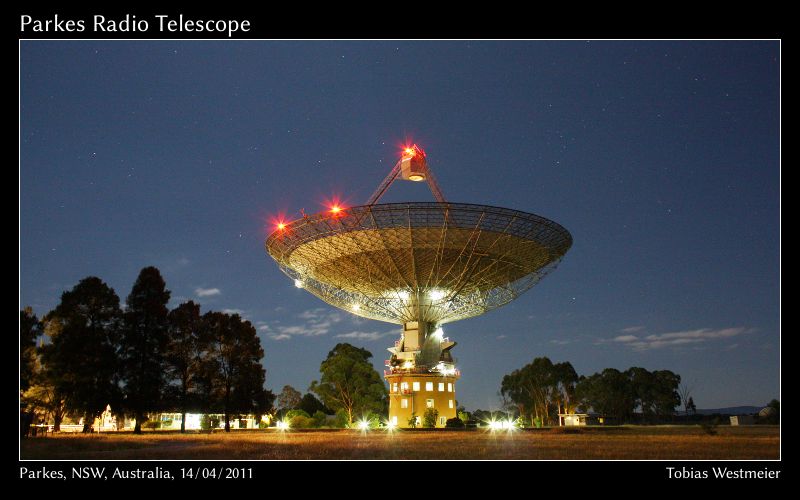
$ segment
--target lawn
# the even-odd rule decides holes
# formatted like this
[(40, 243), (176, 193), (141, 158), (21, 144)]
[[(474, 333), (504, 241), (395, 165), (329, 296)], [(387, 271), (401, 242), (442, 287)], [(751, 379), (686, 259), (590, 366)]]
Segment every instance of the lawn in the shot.
[(544, 429), (532, 431), (400, 431), (389, 433), (385, 431), (298, 431), (280, 432), (275, 430), (205, 434), (186, 434), (150, 432), (138, 436), (126, 433), (109, 433), (88, 435), (64, 434), (24, 439), (21, 445), (21, 459), (101, 459), (105, 460), (166, 459), (226, 459), (249, 460), (300, 459), (615, 459), (779, 459), (779, 428), (775, 426), (718, 427), (715, 435), (710, 435), (698, 426), (624, 426), (574, 429)]

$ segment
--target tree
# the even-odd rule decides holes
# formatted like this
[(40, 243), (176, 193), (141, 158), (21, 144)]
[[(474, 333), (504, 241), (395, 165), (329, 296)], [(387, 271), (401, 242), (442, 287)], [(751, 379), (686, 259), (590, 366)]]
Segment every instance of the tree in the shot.
[(264, 353), (255, 329), (249, 321), (243, 321), (238, 314), (230, 315), (218, 312), (208, 312), (203, 317), (204, 326), (201, 340), (202, 350), (201, 360), (204, 383), (209, 397), (208, 406), (220, 408), (223, 412), (225, 420), (225, 431), (230, 432), (230, 418), (232, 413), (255, 411), (264, 411), (267, 401), (271, 407), (273, 397), (264, 390), (265, 371), (260, 362)]
[(436, 422), (438, 415), (438, 411), (434, 408), (427, 408), (424, 413), (423, 420), (423, 426), (426, 428), (432, 428), (436, 427)]
[(26, 307), (24, 310), (20, 311), (20, 390), (25, 391), (30, 387), (34, 374), (36, 359), (36, 340), (42, 332), (42, 325), (30, 307)]
[(291, 386), (285, 384), (277, 398), (278, 408), (283, 411), (295, 409), (299, 406), (302, 400), (302, 394)]
[(336, 345), (321, 364), (320, 369), (321, 376), (320, 381), (313, 381), (309, 390), (320, 396), (325, 406), (333, 410), (344, 409), (348, 416), (348, 424), (353, 424), (354, 414), (366, 414), (370, 412), (380, 413), (384, 409), (387, 392), (383, 382), (380, 376), (369, 361), (372, 356), (370, 352), (364, 349), (355, 347), (347, 343), (341, 343)]
[(535, 358), (532, 362), (504, 377), (501, 384), (501, 397), (510, 399), (519, 415), (524, 417), (529, 416), (531, 421), (537, 418), (548, 424), (561, 413), (572, 409), (575, 404), (575, 385), (578, 379), (577, 373), (569, 362), (565, 362), (554, 364), (546, 357)]
[(690, 395), (685, 405), (686, 413), (688, 416), (690, 413), (693, 415), (695, 414), (697, 409), (692, 397)]
[(678, 390), (681, 380), (681, 376), (669, 370), (658, 370), (652, 372), (654, 380), (653, 401), (654, 410), (655, 414), (663, 419), (670, 419), (674, 418), (675, 408), (681, 404), (681, 399)]
[(625, 373), (629, 378), (630, 387), (635, 399), (635, 404), (641, 408), (642, 418), (645, 422), (649, 421), (656, 412), (655, 407), (655, 402), (657, 389), (654, 375), (646, 369), (639, 367), (630, 367)]
[(674, 408), (681, 403), (681, 398), (678, 392), (680, 381), (680, 376), (668, 370), (658, 370), (651, 372), (641, 367), (633, 367), (624, 372), (630, 377), (630, 387), (636, 399), (636, 404), (641, 408), (643, 419), (647, 421), (652, 421), (658, 417), (662, 419), (671, 418), (674, 414)]
[(61, 424), (66, 414), (66, 403), (64, 398), (57, 390), (55, 386), (42, 376), (36, 376), (30, 386), (23, 395), (23, 401), (27, 404), (30, 411), (41, 415), (47, 420), (52, 419), (54, 432), (59, 432)]
[[(29, 388), (23, 393), (22, 400), (27, 406), (30, 412), (43, 415), (46, 420), (52, 419), (54, 432), (59, 432), (61, 424), (67, 412), (66, 399), (58, 385), (58, 378), (55, 371), (43, 364), (44, 354), (48, 348), (44, 345), (35, 350), (32, 376)], [(61, 331), (61, 323), (54, 321), (41, 322), (43, 333), (51, 339)]]
[(99, 416), (108, 404), (116, 405), (120, 401), (119, 380), (119, 365), (116, 348), (118, 342), (121, 319), (119, 299), (114, 290), (97, 277), (87, 277), (79, 282), (72, 290), (63, 293), (59, 305), (44, 317), (45, 329), (51, 333), (51, 342), (43, 348), (42, 358), (47, 378), (52, 382), (54, 390), (64, 398), (66, 408), (84, 415), (84, 432), (89, 432), (95, 418)]
[(195, 383), (199, 376), (200, 362), (200, 345), (201, 329), (203, 324), (200, 314), (200, 306), (192, 301), (187, 301), (168, 313), (168, 343), (166, 351), (166, 358), (169, 374), (177, 383), (175, 401), (182, 414), (181, 427), (181, 433), (185, 432), (186, 413), (196, 392)]
[(124, 314), (124, 323), (120, 345), (120, 357), (123, 369), (125, 407), (132, 412), (136, 420), (134, 433), (141, 433), (141, 425), (146, 419), (146, 412), (158, 409), (161, 402), (165, 385), (166, 355), (168, 336), (168, 304), (170, 293), (158, 269), (152, 266), (142, 269), (126, 301), (127, 309)]
[(301, 409), (305, 411), (310, 415), (314, 415), (317, 411), (322, 412), (325, 414), (332, 414), (332, 412), (316, 397), (311, 393), (306, 393), (302, 398), (297, 408)]
[(684, 407), (684, 413), (688, 416), (690, 411), (689, 402), (692, 398), (691, 397), (694, 389), (692, 385), (682, 382), (678, 388), (678, 392), (682, 403)]
[(624, 373), (612, 368), (606, 368), (602, 372), (594, 374), (588, 377), (582, 377), (576, 386), (576, 398), (581, 402), (581, 406), (592, 409), (606, 416), (615, 418), (622, 422), (630, 417), (636, 405), (636, 397), (631, 385), (629, 377)]
[(559, 420), (560, 425), (560, 414), (573, 412), (575, 405), (575, 386), (579, 378), (574, 368), (570, 362), (562, 362), (553, 365), (553, 373), (552, 382), (554, 386), (552, 393), (556, 409), (556, 416)]
[(771, 415), (768, 415), (767, 422), (773, 424), (778, 424), (780, 421), (780, 405), (779, 400), (773, 399), (768, 403), (767, 407), (774, 410)]
[(776, 399), (772, 399), (768, 404), (767, 406), (773, 408), (776, 412), (780, 413), (780, 405), (779, 400)]
[(416, 428), (418, 424), (418, 419), (415, 412), (413, 412), (410, 417), (407, 423), (409, 427), (414, 428)]

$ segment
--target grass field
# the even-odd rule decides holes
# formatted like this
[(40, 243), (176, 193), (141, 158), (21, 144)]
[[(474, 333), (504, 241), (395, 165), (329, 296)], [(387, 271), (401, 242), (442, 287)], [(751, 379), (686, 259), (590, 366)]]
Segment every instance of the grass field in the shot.
[(24, 439), (21, 445), (21, 459), (103, 459), (108, 460), (157, 459), (493, 459), (779, 459), (779, 430), (778, 426), (718, 427), (716, 435), (708, 435), (700, 427), (678, 426), (661, 426), (647, 427), (625, 426), (581, 429), (548, 429), (533, 431), (435, 431), (431, 432), (407, 431), (388, 433), (384, 431), (281, 432), (269, 431), (202, 434), (181, 434), (150, 432), (140, 436), (124, 433), (110, 433), (86, 435), (64, 434)]

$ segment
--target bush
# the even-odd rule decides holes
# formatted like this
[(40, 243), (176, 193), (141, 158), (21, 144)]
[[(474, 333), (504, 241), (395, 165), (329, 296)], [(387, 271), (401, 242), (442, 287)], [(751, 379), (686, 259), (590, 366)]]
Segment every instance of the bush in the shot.
[(315, 427), (320, 427), (324, 426), (327, 422), (327, 416), (323, 411), (319, 410), (317, 410), (314, 414), (312, 418), (313, 418), (315, 425)]
[(416, 413), (412, 413), (410, 418), (407, 423), (409, 427), (414, 428), (418, 427), (417, 426), (417, 418)]
[(465, 423), (462, 419), (458, 418), (451, 418), (446, 421), (445, 427), (448, 428), (465, 428)]
[(300, 415), (296, 415), (291, 418), (288, 421), (291, 429), (302, 429), (311, 428), (315, 427), (315, 420), (307, 416)]
[(302, 416), (306, 418), (310, 418), (312, 417), (308, 413), (303, 410), (297, 409), (292, 409), (294, 410), (289, 410), (284, 417), (284, 420), (288, 420), (289, 421), (295, 417), (296, 416)]
[(343, 409), (339, 409), (335, 415), (336, 417), (333, 424), (334, 428), (346, 428), (348, 425), (348, 419), (347, 412)]
[(153, 430), (162, 428), (161, 427), (161, 422), (159, 421), (148, 420), (143, 423), (141, 427), (145, 429), (149, 429)]
[(268, 428), (268, 426), (267, 421), (263, 420), (260, 420), (258, 424), (258, 428), (260, 429), (264, 429)]
[(536, 428), (541, 428), (542, 426), (542, 419), (538, 416), (533, 419), (533, 423)]
[(436, 422), (438, 415), (438, 410), (432, 408), (428, 408), (425, 412), (423, 418), (423, 427), (428, 428), (432, 428), (436, 427)]

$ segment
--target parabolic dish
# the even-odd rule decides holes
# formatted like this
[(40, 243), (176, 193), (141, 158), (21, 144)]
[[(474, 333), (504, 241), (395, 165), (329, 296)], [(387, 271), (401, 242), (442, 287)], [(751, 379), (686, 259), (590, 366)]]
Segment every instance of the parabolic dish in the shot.
[(297, 286), (304, 288), (329, 304), (364, 317), (392, 323), (403, 324), (410, 321), (424, 321), (438, 325), (482, 314), (509, 302), (534, 285), (557, 265), (573, 243), (568, 231), (557, 223), (533, 214), (497, 207), (462, 203), (416, 202), (357, 206), (335, 212), (324, 212), (293, 221), (274, 231), (266, 240), (267, 251)]

